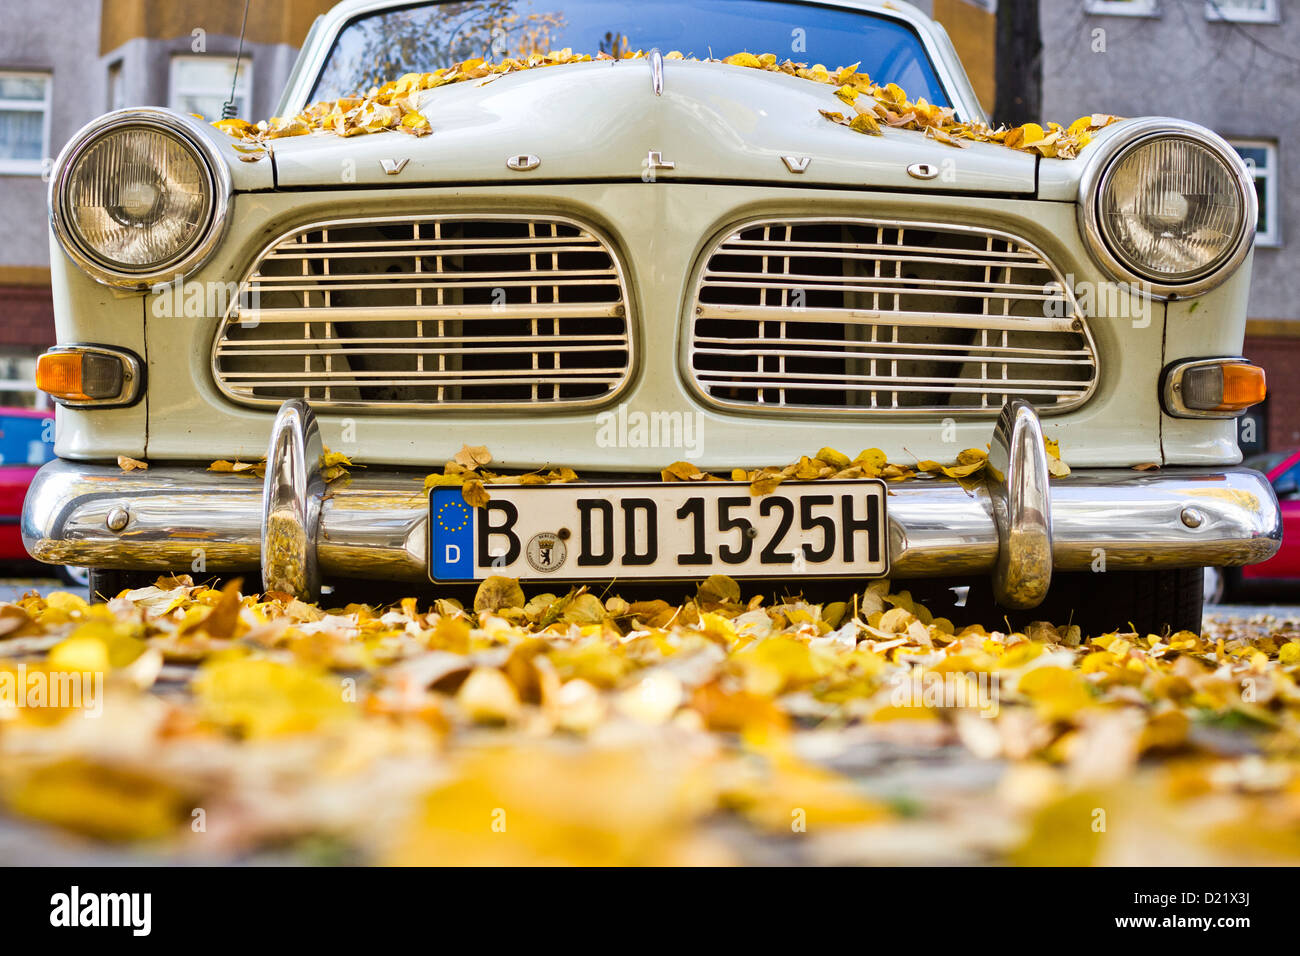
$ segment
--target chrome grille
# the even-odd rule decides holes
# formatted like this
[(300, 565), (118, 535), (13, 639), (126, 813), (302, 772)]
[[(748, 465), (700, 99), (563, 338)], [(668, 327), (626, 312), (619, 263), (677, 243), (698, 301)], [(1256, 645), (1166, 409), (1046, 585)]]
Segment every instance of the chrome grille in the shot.
[(963, 226), (860, 220), (791, 220), (748, 223), (722, 238), (705, 256), (688, 338), (689, 370), (700, 392), (716, 405), (728, 407), (854, 411), (858, 412), (996, 414), (1010, 396), (1026, 398), (1045, 414), (1076, 407), (1088, 397), (1096, 383), (1097, 361), (1091, 337), (1060, 274), (1035, 248), (1002, 232)]
[(213, 363), (217, 384), (229, 397), (247, 404), (277, 405), (288, 397), (307, 398), (316, 406), (415, 407), (573, 406), (602, 401), (619, 392), (630, 376), (632, 346), (622, 269), (610, 244), (588, 227), (563, 218), (482, 216), (350, 220), (313, 224), (284, 236), (266, 249), (239, 288), (236, 304), (223, 321), (214, 345)]

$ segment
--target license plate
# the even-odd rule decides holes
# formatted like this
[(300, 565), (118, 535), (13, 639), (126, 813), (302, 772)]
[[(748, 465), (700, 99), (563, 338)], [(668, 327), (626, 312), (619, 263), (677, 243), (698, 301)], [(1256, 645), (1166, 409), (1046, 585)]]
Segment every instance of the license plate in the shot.
[(556, 484), (529, 486), (487, 486), (492, 499), (482, 508), (473, 508), (464, 502), (459, 486), (436, 487), (430, 491), (429, 550), (430, 578), (436, 582), (476, 581), (496, 574), (520, 579), (569, 581), (623, 579), (668, 580), (724, 573), (736, 578), (853, 577), (884, 576), (889, 568), (885, 484), (877, 479), (780, 484), (772, 494), (754, 498), (745, 482), (678, 483)]

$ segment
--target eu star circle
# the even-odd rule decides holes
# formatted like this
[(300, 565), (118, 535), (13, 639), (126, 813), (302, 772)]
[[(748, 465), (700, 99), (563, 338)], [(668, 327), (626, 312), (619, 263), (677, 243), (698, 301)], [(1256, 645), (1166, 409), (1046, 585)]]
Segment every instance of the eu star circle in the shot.
[(440, 529), (450, 532), (459, 532), (467, 526), (471, 517), (471, 511), (467, 505), (459, 501), (451, 500), (442, 503), (437, 510), (436, 519)]

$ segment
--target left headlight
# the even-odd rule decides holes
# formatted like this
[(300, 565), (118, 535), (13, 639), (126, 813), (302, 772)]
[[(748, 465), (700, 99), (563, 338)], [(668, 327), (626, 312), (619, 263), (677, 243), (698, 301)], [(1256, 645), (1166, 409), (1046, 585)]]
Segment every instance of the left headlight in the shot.
[(116, 112), (94, 122), (74, 137), (57, 161), (50, 194), (51, 222), (63, 249), (99, 282), (130, 288), (143, 288), (162, 278), (168, 280), (196, 266), (211, 251), (223, 220), (229, 188), (229, 172), (180, 118), (160, 110), (135, 109)]
[(1196, 126), (1159, 120), (1135, 123), (1092, 158), (1092, 167), (1083, 180), (1080, 208), (1085, 232), (1096, 258), (1119, 278), (1135, 278), (1157, 296), (1185, 296), (1203, 293), (1226, 279), (1245, 257), (1251, 248), (1257, 215), (1257, 197), (1243, 161), (1228, 144), (1212, 132)]

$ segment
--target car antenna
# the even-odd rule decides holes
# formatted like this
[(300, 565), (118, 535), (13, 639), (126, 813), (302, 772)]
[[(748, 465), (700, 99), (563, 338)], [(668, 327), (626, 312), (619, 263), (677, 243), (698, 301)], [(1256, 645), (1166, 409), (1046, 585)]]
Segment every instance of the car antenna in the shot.
[(238, 80), (238, 73), (242, 56), (242, 49), (246, 28), (249, 5), (250, 0), (245, 0), (245, 6), (238, 44), (230, 97), (223, 105), (221, 113), (222, 119), (230, 119), (235, 117), (235, 98)]

